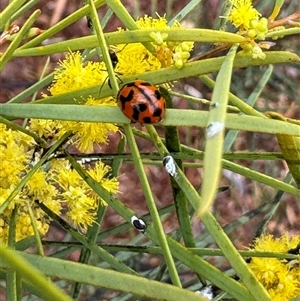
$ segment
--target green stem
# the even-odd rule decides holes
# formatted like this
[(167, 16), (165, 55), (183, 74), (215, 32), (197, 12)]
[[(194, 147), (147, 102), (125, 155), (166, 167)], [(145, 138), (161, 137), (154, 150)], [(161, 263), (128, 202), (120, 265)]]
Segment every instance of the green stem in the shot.
[[(188, 202), (185, 196), (177, 184), (172, 177), (170, 177), (174, 200), (175, 207), (180, 229), (184, 242), (187, 247), (195, 247), (195, 241), (193, 236), (191, 223), (188, 208)], [(181, 153), (181, 148), (179, 136), (178, 132), (178, 128), (170, 126), (164, 128), (165, 134), (165, 139), (166, 147), (169, 152)], [(173, 108), (173, 104), (170, 96), (167, 90), (161, 87), (161, 92), (166, 101), (167, 109)], [(179, 167), (183, 170), (183, 162), (181, 159), (177, 159), (176, 161)], [(152, 125), (147, 125), (146, 128), (151, 128), (151, 131), (156, 133), (158, 135), (155, 129)], [(205, 282), (204, 280), (200, 281), (204, 284)]]
[[(22, 286), (22, 281), (20, 275), (15, 271), (11, 269), (7, 270), (6, 280), (6, 284), (7, 288), (6, 293), (7, 300), (17, 301), (21, 300)], [(12, 211), (9, 224), (8, 240), (8, 244), (7, 244), (10, 248), (15, 249), (16, 247), (16, 231), (18, 210), (19, 206), (17, 204)]]
[(222, 4), (222, 11), (220, 15), (223, 18), (219, 18), (219, 25), (220, 23), (219, 30), (222, 31), (226, 31), (226, 27), (229, 19), (228, 18), (229, 15), (231, 11), (233, 4), (233, 2), (229, 0), (225, 0)]
[(16, 205), (12, 211), (9, 225), (8, 240), (8, 246), (14, 249), (15, 249), (16, 235), (16, 219), (18, 211), (18, 205)]
[(21, 300), (21, 296), (22, 282), (21, 278), (18, 276), (17, 272), (10, 269), (7, 270), (6, 279), (6, 300), (14, 301), (18, 301)]
[[(108, 244), (99, 244), (97, 245), (110, 252), (133, 252), (141, 254), (145, 253), (150, 254), (162, 254), (162, 249), (158, 246), (142, 246), (130, 245)], [(298, 259), (298, 255), (296, 254), (285, 253), (273, 251), (241, 250), (237, 250), (242, 257), (247, 258), (253, 257), (260, 258), (276, 258), (281, 260), (285, 259), (290, 260)], [(186, 248), (194, 254), (200, 256), (224, 256), (224, 252), (220, 249), (212, 248)], [(77, 242), (64, 242), (50, 241), (46, 240), (48, 241), (43, 241), (43, 245), (48, 246), (54, 247), (59, 247), (81, 249), (85, 246)]]
[[(272, 160), (274, 161), (281, 160), (284, 158), (281, 152), (256, 152), (238, 151), (236, 152), (230, 152), (224, 153), (223, 158), (226, 160), (239, 160), (243, 159), (254, 160)], [(123, 152), (121, 153), (99, 153), (87, 154), (83, 153), (74, 155), (78, 160), (84, 158), (93, 158), (101, 160), (105, 160), (109, 162), (116, 160), (124, 160), (124, 163), (132, 163), (132, 155), (127, 153)], [(188, 160), (192, 160), (198, 159), (203, 160), (204, 156), (204, 153), (198, 150), (197, 154), (190, 151), (190, 152), (186, 149), (184, 153), (170, 152), (174, 159)], [(140, 153), (142, 161), (150, 165), (157, 165), (162, 166), (161, 158), (159, 154), (155, 152), (150, 152), (144, 153)], [(61, 158), (65, 157), (62, 153), (56, 157)], [(188, 166), (194, 163), (190, 162), (185, 162)], [(139, 137), (141, 132), (138, 132)], [(148, 134), (148, 140), (150, 137)], [(118, 176), (115, 173), (114, 176)]]
[(44, 252), (42, 244), (40, 235), (37, 227), (36, 218), (34, 215), (33, 211), (30, 204), (28, 202), (27, 204), (28, 212), (31, 220), (31, 224), (33, 228), (36, 241), (38, 250), (38, 254), (42, 256), (44, 256)]
[(160, 219), (148, 180), (147, 179), (137, 146), (130, 125), (124, 125), (124, 129), (132, 154), (133, 158), (145, 196), (147, 203), (159, 241), (159, 243), (163, 251), (164, 257), (169, 270), (170, 276), (174, 285), (181, 287), (181, 283), (177, 272), (176, 267), (169, 248)]
[[(191, 222), (189, 212), (188, 204), (188, 200), (179, 186), (173, 178), (171, 177), (171, 184), (172, 188), (175, 207), (181, 234), (183, 238), (186, 247), (194, 247), (196, 246), (192, 230)], [(172, 151), (180, 153), (181, 149), (180, 142), (177, 129), (176, 127), (165, 127), (165, 135), (166, 147), (168, 151)], [(152, 137), (158, 137), (157, 133), (152, 125), (146, 125), (147, 129), (149, 133), (152, 132)], [(199, 279), (203, 286), (206, 285), (206, 282), (201, 275), (198, 275)], [(183, 170), (183, 164), (182, 160), (178, 159), (177, 162), (178, 166)], [(171, 101), (167, 101), (167, 107), (171, 107)]]
[(111, 85), (115, 95), (117, 95), (119, 88), (117, 80), (114, 71), (110, 57), (106, 40), (99, 21), (95, 5), (93, 1), (89, 0), (89, 4), (91, 8), (91, 14), (95, 31), (96, 31), (99, 44), (98, 46), (100, 47), (102, 55), (106, 65)]

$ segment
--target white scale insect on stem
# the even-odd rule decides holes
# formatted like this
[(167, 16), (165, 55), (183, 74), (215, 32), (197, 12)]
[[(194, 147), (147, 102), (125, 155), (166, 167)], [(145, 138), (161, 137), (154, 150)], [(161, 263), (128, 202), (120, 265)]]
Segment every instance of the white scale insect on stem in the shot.
[(212, 138), (218, 134), (222, 131), (224, 127), (224, 123), (216, 121), (217, 122), (212, 122), (207, 126), (206, 130), (207, 138)]
[(172, 177), (176, 177), (177, 175), (177, 169), (175, 161), (173, 157), (169, 155), (165, 157), (164, 156), (163, 163), (163, 164), (166, 170)]

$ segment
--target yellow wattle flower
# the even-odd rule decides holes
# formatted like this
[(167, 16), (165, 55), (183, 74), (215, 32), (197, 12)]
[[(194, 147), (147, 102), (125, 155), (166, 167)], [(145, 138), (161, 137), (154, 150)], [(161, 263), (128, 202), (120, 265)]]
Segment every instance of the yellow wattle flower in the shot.
[(239, 27), (240, 27), (242, 31), (244, 29), (248, 29), (252, 20), (258, 20), (258, 19), (261, 14), (254, 8), (252, 4), (252, 0), (231, 0), (233, 6), (230, 15), (229, 14), (229, 19), (234, 26), (238, 28)]
[[(269, 293), (273, 301), (288, 301), (300, 295), (300, 255), (295, 265), (291, 265), (287, 260), (281, 260), (277, 258), (252, 258), (249, 266), (253, 271), (257, 278), (262, 283)], [(300, 246), (300, 235), (296, 235), (291, 237), (287, 233), (279, 238), (275, 238), (271, 235), (263, 235), (255, 240), (253, 247), (254, 250), (261, 251), (279, 252), (286, 253)]]

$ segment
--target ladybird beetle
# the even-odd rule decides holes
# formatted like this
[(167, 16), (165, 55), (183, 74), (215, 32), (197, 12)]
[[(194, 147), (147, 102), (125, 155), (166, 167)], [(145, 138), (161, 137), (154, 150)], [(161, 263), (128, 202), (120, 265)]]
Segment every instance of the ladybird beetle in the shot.
[(155, 86), (145, 81), (141, 80), (137, 80), (130, 83), (125, 84), (119, 91), (117, 97), (117, 101), (118, 105), (121, 109), (125, 116), (129, 118), (133, 122), (137, 122), (142, 124), (147, 123), (156, 123), (162, 120), (165, 114), (166, 108), (166, 102), (164, 98), (159, 91)]

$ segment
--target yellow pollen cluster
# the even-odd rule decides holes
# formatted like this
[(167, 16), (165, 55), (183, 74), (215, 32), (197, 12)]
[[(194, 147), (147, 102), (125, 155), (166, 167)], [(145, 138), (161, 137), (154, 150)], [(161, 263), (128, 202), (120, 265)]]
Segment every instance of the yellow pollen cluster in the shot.
[[(107, 123), (96, 123), (69, 121), (37, 120), (31, 120), (30, 125), (30, 129), (45, 138), (57, 139), (61, 137), (65, 132), (70, 131), (74, 133), (73, 142), (81, 152), (92, 153), (94, 150), (95, 145), (106, 144), (110, 133), (114, 133), (118, 131), (118, 127), (113, 124)], [(99, 94), (101, 85), (107, 78), (107, 74), (104, 62), (90, 62), (84, 63), (80, 52), (69, 53), (64, 60), (60, 62), (60, 68), (57, 68), (54, 74), (54, 80), (49, 90), (53, 96), (62, 94), (64, 93), (94, 86), (99, 86)], [(115, 100), (111, 97), (104, 98), (96, 100), (90, 96), (88, 99), (79, 101), (85, 105), (98, 106), (116, 106)]]
[[(268, 291), (273, 301), (288, 301), (300, 295), (300, 256), (293, 263), (286, 260), (282, 260), (275, 258), (252, 258), (249, 265), (258, 279)], [(291, 237), (287, 234), (286, 234), (279, 238), (275, 238), (271, 235), (264, 235), (256, 240), (252, 249), (259, 251), (278, 252), (286, 253), (300, 246), (300, 236), (298, 235)]]
[(254, 7), (253, 9), (252, 0), (231, 0), (233, 7), (229, 16), (229, 19), (233, 25), (241, 30), (248, 29), (252, 20), (258, 20), (260, 14)]
[(264, 40), (268, 31), (268, 21), (266, 18), (262, 17), (260, 13), (254, 8), (252, 4), (252, 0), (231, 0), (232, 4), (232, 9), (228, 17), (232, 24), (239, 29), (238, 34), (245, 36), (247, 39), (247, 43), (241, 45), (243, 52), (252, 54), (253, 58), (265, 59), (265, 55), (262, 50), (262, 45), (256, 43), (255, 40)]
[(119, 61), (116, 70), (116, 72), (126, 75), (131, 75), (138, 74), (153, 70), (157, 70), (161, 68), (175, 65), (178, 68), (182, 68), (187, 61), (193, 48), (194, 44), (193, 42), (167, 42), (168, 34), (157, 30), (161, 29), (176, 28), (181, 28), (180, 24), (176, 21), (171, 27), (167, 25), (167, 20), (163, 17), (159, 17), (155, 19), (146, 15), (144, 18), (138, 19), (136, 23), (140, 28), (151, 29), (156, 29), (149, 34), (155, 49), (155, 53), (153, 54), (149, 51), (140, 43), (136, 43), (125, 45), (117, 45), (118, 50), (117, 52)]
[[(6, 207), (1, 215), (0, 222), (0, 243), (7, 243), (9, 227), (14, 210), (16, 215), (16, 241), (34, 235), (32, 223), (29, 213), (29, 205), (31, 208), (36, 221), (37, 229), (41, 235), (45, 235), (49, 227), (49, 219), (45, 214), (38, 206), (35, 202), (46, 202), (50, 204), (54, 202), (57, 208), (56, 212), (60, 211), (59, 203), (54, 198), (57, 194), (56, 188), (48, 180), (44, 172), (38, 170), (30, 179), (25, 186)], [(31, 167), (31, 160), (34, 152), (35, 144), (32, 138), (22, 133), (9, 129), (4, 125), (0, 123), (0, 135), (2, 139), (0, 157), (1, 162), (0, 173), (0, 205), (4, 204), (13, 192), (16, 187), (22, 179), (28, 172)]]

